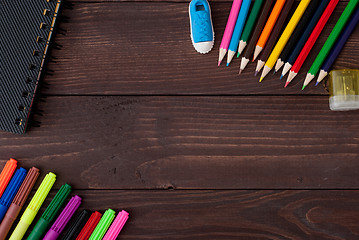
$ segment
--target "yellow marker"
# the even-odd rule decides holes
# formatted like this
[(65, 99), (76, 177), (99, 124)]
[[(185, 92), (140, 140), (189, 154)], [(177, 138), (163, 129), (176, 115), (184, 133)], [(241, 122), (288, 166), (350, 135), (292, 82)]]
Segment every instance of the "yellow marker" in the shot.
[(56, 175), (50, 172), (45, 176), (45, 177), (28, 206), (22, 216), (18, 224), (15, 229), (10, 238), (10, 240), (21, 240), (25, 234), (28, 228), (31, 224), (36, 215), (47, 196), (54, 183), (56, 180)]
[(295, 11), (293, 15), (282, 34), (276, 45), (272, 51), (266, 63), (261, 76), (260, 81), (261, 82), (264, 78), (271, 70), (275, 64), (278, 59), (278, 58), (285, 46), (292, 34), (297, 25), (311, 0), (302, 0)]

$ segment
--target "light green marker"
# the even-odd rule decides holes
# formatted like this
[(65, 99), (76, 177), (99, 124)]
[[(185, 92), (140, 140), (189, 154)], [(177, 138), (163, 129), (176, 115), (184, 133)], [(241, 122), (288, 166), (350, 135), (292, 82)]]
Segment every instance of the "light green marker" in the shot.
[(100, 220), (94, 231), (91, 235), (89, 239), (90, 240), (97, 240), (102, 239), (109, 227), (113, 220), (115, 216), (115, 211), (111, 209), (108, 209), (104, 214)]

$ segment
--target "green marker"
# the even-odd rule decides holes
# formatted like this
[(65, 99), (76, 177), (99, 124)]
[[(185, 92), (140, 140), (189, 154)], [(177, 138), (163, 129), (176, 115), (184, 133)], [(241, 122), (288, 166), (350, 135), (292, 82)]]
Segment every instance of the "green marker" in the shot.
[(28, 237), (27, 240), (37, 240), (42, 239), (42, 237), (47, 231), (57, 215), (61, 207), (64, 203), (66, 199), (69, 195), (72, 189), (70, 185), (66, 184), (64, 184), (59, 190), (37, 223)]
[(307, 74), (306, 78), (304, 82), (302, 90), (308, 85), (318, 72), (320, 69), (327, 56), (333, 47), (336, 41), (356, 7), (359, 1), (359, 0), (350, 0), (348, 4), (337, 22), (325, 43), (316, 58)]
[(261, 0), (256, 0), (254, 3), (254, 4), (251, 11), (246, 23), (245, 27), (242, 33), (239, 44), (238, 49), (237, 57), (239, 57), (242, 52), (246, 46), (248, 40), (251, 35), (252, 31), (260, 12), (262, 4), (265, 1)]
[(95, 240), (102, 239), (109, 227), (115, 216), (115, 211), (111, 209), (108, 209), (104, 214), (96, 227), (94, 231), (90, 237), (89, 240)]

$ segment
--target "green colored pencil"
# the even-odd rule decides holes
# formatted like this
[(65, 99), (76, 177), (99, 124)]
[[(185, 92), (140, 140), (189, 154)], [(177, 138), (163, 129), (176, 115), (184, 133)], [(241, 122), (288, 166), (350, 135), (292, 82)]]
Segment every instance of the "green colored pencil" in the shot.
[(261, 0), (256, 0), (253, 6), (244, 29), (241, 36), (238, 48), (238, 53), (237, 57), (240, 55), (246, 46), (247, 44), (247, 42), (251, 34), (255, 24), (260, 12), (262, 4), (265, 1)]
[(302, 90), (306, 87), (315, 76), (317, 74), (326, 58), (329, 53), (333, 47), (336, 41), (356, 7), (359, 1), (359, 0), (350, 0), (348, 4), (337, 22), (325, 43), (316, 58), (306, 76), (306, 78), (304, 82)]

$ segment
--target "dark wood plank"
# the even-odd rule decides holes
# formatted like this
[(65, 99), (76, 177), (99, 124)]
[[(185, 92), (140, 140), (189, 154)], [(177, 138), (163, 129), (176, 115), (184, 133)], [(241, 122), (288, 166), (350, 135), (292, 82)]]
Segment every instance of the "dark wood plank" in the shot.
[[(118, 239), (186, 240), (199, 239), (228, 240), (232, 239), (241, 240), (261, 240), (274, 239), (279, 240), (294, 239), (347, 240), (355, 240), (359, 238), (359, 191), (74, 191), (74, 194), (78, 194), (84, 198), (81, 208), (103, 211), (110, 207), (117, 211), (124, 209), (130, 213), (130, 218)], [(48, 198), (44, 205), (48, 206)], [(51, 199), (55, 193), (51, 192)]]
[[(122, 3), (115, 2), (87, 3), (76, 3), (74, 10), (68, 10), (64, 12), (71, 17), (70, 23), (61, 24), (68, 31), (66, 36), (57, 36), (56, 41), (64, 46), (62, 51), (53, 51), (58, 60), (56, 64), (50, 64), (49, 68), (57, 71), (54, 76), (48, 76), (45, 80), (52, 85), (46, 94), (127, 94), (245, 94), (326, 94), (325, 88), (310, 86), (304, 93), (300, 90), (304, 76), (344, 8), (346, 4), (341, 1), (319, 40), (299, 75), (288, 89), (283, 89), (284, 82), (279, 80), (279, 76), (270, 76), (262, 84), (258, 83), (259, 78), (253, 76), (255, 64), (251, 63), (242, 76), (238, 76), (238, 58), (229, 68), (216, 66), (219, 45), (230, 9), (231, 2), (219, 3), (215, 2), (211, 3), (216, 37), (214, 50), (209, 55), (201, 55), (195, 52), (192, 46), (189, 35), (188, 3), (153, 2), (133, 3), (126, 2)], [(359, 36), (359, 31), (356, 30), (344, 49), (334, 67), (339, 68), (358, 68), (359, 52), (358, 46)]]
[(40, 105), (46, 115), (35, 119), (42, 121), (42, 127), (32, 129), (25, 137), (1, 132), (0, 137), (0, 153), (3, 165), (10, 156), (19, 159), (26, 168), (36, 164), (45, 172), (52, 170), (76, 184), (78, 188), (105, 189), (161, 188), (230, 189), (249, 189), (268, 188), (272, 189), (295, 188), (331, 188), (359, 188), (359, 178), (357, 172), (359, 165), (359, 134), (358, 111), (346, 112), (331, 112), (328, 108), (328, 98), (324, 96), (320, 97), (253, 97), (48, 97), (47, 102)]

